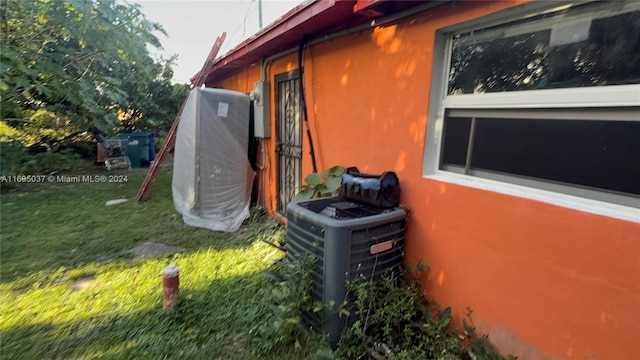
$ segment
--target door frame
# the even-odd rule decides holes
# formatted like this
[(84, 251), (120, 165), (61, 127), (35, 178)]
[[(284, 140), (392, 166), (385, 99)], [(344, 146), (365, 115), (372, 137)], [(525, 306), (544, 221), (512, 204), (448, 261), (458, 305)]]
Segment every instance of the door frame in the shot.
[(276, 108), (275, 115), (276, 167), (276, 209), (279, 214), (286, 216), (286, 206), (298, 191), (302, 183), (302, 154), (303, 136), (302, 111), (300, 95), (300, 73), (298, 69), (275, 75), (274, 87), (275, 91), (275, 104)]

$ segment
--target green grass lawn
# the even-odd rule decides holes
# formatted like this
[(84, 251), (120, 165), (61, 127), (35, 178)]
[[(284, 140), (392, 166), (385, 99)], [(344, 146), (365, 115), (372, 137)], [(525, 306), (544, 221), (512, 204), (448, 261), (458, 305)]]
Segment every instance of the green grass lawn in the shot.
[[(135, 196), (146, 171), (120, 172), (128, 177), (125, 183), (57, 183), (33, 184), (1, 194), (0, 207), (0, 356), (3, 360), (22, 359), (253, 359), (261, 358), (311, 359), (322, 345), (318, 340), (299, 339), (302, 346), (290, 344), (269, 354), (259, 354), (247, 329), (263, 319), (263, 315), (272, 304), (272, 283), (262, 274), (283, 253), (257, 240), (258, 236), (282, 237), (284, 231), (256, 209), (237, 234), (220, 233), (186, 226), (172, 206), (170, 169), (164, 169), (146, 203), (136, 203)], [(179, 265), (181, 286), (178, 305), (172, 310), (162, 310), (161, 272), (170, 262)], [(184, 253), (149, 259), (138, 259), (125, 252), (146, 240), (184, 248)], [(114, 206), (105, 206), (106, 201), (126, 197), (130, 202)], [(108, 175), (103, 168), (95, 167), (89, 173)]]

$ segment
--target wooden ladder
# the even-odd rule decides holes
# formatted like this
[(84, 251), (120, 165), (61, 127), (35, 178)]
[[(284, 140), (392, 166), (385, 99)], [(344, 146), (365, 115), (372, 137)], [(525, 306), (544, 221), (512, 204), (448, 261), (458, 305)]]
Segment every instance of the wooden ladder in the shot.
[[(188, 96), (184, 101), (174, 121), (156, 158), (151, 164), (148, 172), (137, 194), (137, 201), (144, 202), (147, 198), (155, 181), (161, 170), (163, 164), (175, 144), (177, 131), (180, 118), (187, 101)], [(202, 68), (197, 74), (193, 83), (194, 87), (200, 87), (205, 81), (208, 73), (226, 37), (226, 32), (223, 32), (221, 36), (217, 37), (211, 50)]]

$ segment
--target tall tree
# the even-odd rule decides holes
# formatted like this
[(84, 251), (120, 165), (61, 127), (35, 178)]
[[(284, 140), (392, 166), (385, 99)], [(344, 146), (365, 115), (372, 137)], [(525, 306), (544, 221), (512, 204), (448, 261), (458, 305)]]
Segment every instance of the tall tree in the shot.
[[(159, 133), (169, 129), (176, 114), (189, 91), (189, 86), (185, 84), (172, 84), (173, 72), (172, 68), (178, 55), (175, 55), (168, 59), (160, 59), (154, 63), (136, 64), (119, 76), (122, 82), (121, 88), (130, 95), (127, 106), (122, 108), (119, 113), (119, 126), (123, 131), (142, 130), (153, 130)], [(140, 81), (141, 77), (148, 80)]]
[(139, 6), (116, 0), (2, 0), (1, 7), (2, 36), (0, 48), (0, 69), (1, 115), (3, 119), (10, 118), (30, 119), (37, 113), (41, 115), (45, 113), (68, 126), (83, 130), (93, 125), (108, 132), (118, 125), (118, 110), (132, 108), (132, 99), (141, 96), (135, 92), (144, 90), (130, 87), (131, 78), (140, 83), (158, 80), (164, 68), (150, 57), (147, 46), (162, 47), (154, 32), (165, 33), (159, 24), (148, 21), (141, 12)]

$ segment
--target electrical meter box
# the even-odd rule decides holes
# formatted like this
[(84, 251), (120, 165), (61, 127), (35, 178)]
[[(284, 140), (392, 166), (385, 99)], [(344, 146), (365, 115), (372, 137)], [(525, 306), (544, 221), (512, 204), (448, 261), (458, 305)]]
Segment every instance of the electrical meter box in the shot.
[(254, 90), (250, 93), (251, 100), (253, 101), (254, 111), (254, 137), (261, 138), (268, 138), (271, 136), (270, 125), (270, 82), (261, 80), (256, 82), (254, 86)]

